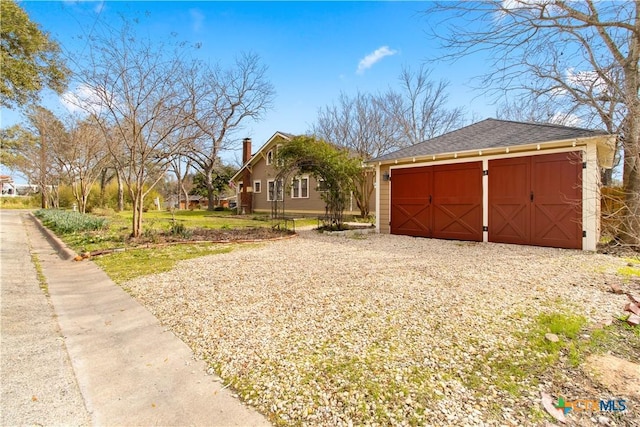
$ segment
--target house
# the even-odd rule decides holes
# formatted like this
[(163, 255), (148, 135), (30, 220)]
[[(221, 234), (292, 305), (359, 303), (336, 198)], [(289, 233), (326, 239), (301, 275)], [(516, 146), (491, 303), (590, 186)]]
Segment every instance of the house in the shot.
[[(270, 213), (275, 216), (283, 214), (289, 215), (312, 216), (324, 215), (326, 211), (326, 205), (321, 196), (324, 184), (308, 174), (300, 174), (295, 171), (279, 177), (276, 165), (277, 148), (296, 136), (282, 132), (275, 132), (255, 154), (251, 154), (251, 139), (246, 137), (243, 141), (243, 166), (230, 180), (237, 192), (238, 212), (248, 214), (253, 212), (264, 213)], [(359, 215), (360, 211), (353, 196), (347, 214)]]
[(179, 197), (175, 195), (171, 195), (165, 202), (165, 206), (167, 209), (176, 208), (182, 210), (188, 209), (192, 210), (194, 209), (198, 209), (202, 207), (202, 203), (206, 203), (206, 198), (198, 195), (189, 195), (188, 208), (184, 197)]
[(616, 136), (597, 131), (549, 124), (525, 123), (492, 119), (488, 119), (377, 158), (368, 162), (376, 167), (376, 229), (382, 233), (484, 242), (495, 242), (590, 250), (596, 249), (600, 231), (600, 168), (612, 168)]
[(4, 196), (12, 196), (12, 197), (17, 195), (17, 189), (15, 185), (11, 176), (7, 175), (0, 175), (0, 184), (1, 194)]

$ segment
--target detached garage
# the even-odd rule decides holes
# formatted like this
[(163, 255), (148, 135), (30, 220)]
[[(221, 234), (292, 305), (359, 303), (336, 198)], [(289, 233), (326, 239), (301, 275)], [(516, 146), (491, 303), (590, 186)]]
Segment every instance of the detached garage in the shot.
[(599, 237), (600, 168), (612, 167), (615, 136), (596, 131), (548, 124), (537, 124), (488, 119), (461, 129), (372, 160), (371, 164), (376, 165), (376, 225), (379, 232), (423, 237), (532, 245), (590, 250), (595, 250)]

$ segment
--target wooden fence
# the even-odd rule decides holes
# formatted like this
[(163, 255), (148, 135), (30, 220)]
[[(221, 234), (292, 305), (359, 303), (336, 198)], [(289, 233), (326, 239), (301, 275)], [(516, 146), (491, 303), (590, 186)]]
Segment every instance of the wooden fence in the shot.
[(616, 232), (619, 228), (621, 223), (620, 219), (623, 213), (624, 207), (624, 190), (620, 187), (602, 187), (601, 192), (601, 234), (604, 236), (616, 236)]

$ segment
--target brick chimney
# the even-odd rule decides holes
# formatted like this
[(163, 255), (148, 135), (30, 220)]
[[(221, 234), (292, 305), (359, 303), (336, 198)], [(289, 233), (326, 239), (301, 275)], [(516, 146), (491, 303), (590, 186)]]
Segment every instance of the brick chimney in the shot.
[[(241, 213), (246, 214), (252, 214), (252, 193), (246, 190), (250, 187), (252, 187), (250, 167), (245, 167), (242, 174), (243, 187), (240, 195), (241, 197), (240, 203), (241, 209)], [(243, 138), (243, 154), (242, 158), (243, 164), (246, 166), (248, 161), (251, 159), (251, 142), (252, 142), (251, 138)]]
[(252, 147), (251, 146), (252, 142), (251, 138), (244, 138), (243, 141), (243, 153), (242, 160), (244, 165), (245, 163), (249, 161), (252, 156), (251, 155), (251, 151)]

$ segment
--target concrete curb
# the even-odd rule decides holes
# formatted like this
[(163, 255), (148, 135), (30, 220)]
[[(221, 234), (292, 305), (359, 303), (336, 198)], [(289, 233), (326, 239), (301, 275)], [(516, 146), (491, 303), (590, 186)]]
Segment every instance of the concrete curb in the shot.
[(47, 240), (57, 252), (60, 258), (64, 260), (70, 260), (76, 258), (76, 253), (66, 246), (66, 244), (59, 239), (53, 232), (43, 225), (39, 219), (32, 213), (30, 211), (29, 216), (34, 222), (46, 238)]

